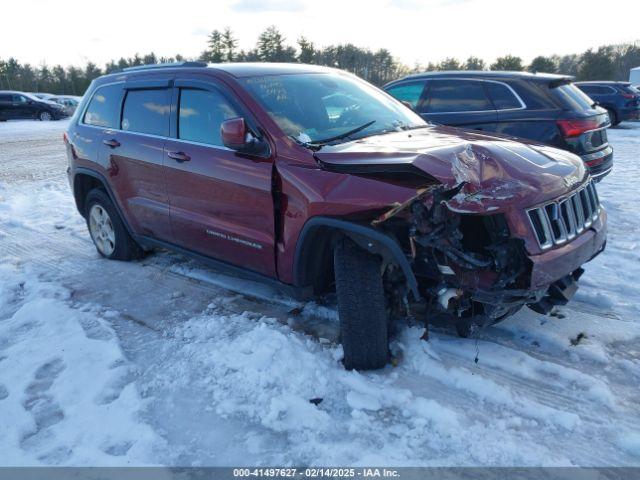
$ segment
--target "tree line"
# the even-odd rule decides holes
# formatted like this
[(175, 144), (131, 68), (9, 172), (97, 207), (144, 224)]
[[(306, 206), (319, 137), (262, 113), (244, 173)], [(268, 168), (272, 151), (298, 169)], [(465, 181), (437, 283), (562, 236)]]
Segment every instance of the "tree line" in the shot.
[(305, 37), (298, 38), (294, 45), (289, 44), (277, 27), (271, 26), (262, 31), (253, 49), (243, 50), (238, 48), (238, 40), (230, 28), (212, 31), (208, 38), (206, 47), (198, 58), (190, 58), (179, 55), (172, 57), (159, 57), (152, 53), (109, 61), (103, 68), (90, 61), (84, 67), (41, 64), (37, 66), (20, 63), (16, 58), (0, 59), (0, 89), (75, 95), (82, 95), (93, 79), (124, 68), (148, 64), (189, 60), (198, 60), (215, 63), (224, 62), (292, 62), (330, 66), (349, 71), (374, 84), (381, 85), (410, 73), (438, 70), (505, 70), (559, 73), (576, 76), (580, 80), (627, 80), (630, 68), (640, 66), (640, 42), (601, 46), (596, 49), (589, 49), (580, 54), (537, 56), (527, 66), (519, 56), (508, 55), (497, 58), (494, 63), (486, 64), (484, 60), (473, 56), (461, 61), (455, 58), (447, 58), (437, 63), (419, 64), (408, 66), (397, 60), (387, 49), (371, 50), (348, 43), (318, 47)]

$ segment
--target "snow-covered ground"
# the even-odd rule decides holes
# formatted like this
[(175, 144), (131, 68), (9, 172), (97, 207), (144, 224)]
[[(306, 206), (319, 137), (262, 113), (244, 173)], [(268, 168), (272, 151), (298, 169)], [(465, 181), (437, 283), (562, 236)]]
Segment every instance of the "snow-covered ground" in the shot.
[(625, 124), (609, 133), (616, 155), (615, 171), (599, 185), (599, 194), (610, 215), (608, 251), (587, 266), (578, 297), (555, 317), (544, 317), (527, 310), (497, 326), (480, 332), (478, 340), (460, 339), (444, 331), (433, 331), (430, 342), (421, 341), (419, 327), (405, 327), (393, 346), (399, 365), (372, 373), (345, 372), (340, 363), (341, 349), (336, 343), (336, 313), (331, 308), (312, 304), (290, 313), (299, 304), (260, 285), (224, 276), (175, 254), (160, 251), (137, 263), (109, 262), (98, 257), (73, 202), (65, 176), (66, 160), (61, 139), (66, 122), (0, 122), (0, 466), (15, 465), (370, 465), (580, 465), (585, 466), (640, 465), (640, 246), (638, 182), (640, 175), (640, 124)]

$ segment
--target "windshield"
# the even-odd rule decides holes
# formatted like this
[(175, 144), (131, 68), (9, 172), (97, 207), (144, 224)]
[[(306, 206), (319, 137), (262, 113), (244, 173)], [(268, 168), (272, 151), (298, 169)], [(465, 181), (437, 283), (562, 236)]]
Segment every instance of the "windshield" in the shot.
[(395, 130), (420, 127), (427, 124), (422, 118), (394, 99), (366, 83), (346, 75), (328, 74), (296, 74), (247, 78), (242, 81), (284, 132), (298, 141), (305, 144), (324, 143), (330, 141), (345, 141)]

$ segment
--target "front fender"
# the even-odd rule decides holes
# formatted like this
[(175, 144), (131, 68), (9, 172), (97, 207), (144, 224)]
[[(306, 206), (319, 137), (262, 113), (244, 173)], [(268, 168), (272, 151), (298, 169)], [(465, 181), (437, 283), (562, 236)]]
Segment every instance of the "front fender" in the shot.
[(307, 256), (313, 254), (314, 235), (324, 229), (329, 229), (333, 231), (338, 231), (346, 235), (354, 241), (362, 248), (373, 254), (377, 254), (392, 261), (398, 265), (405, 276), (408, 287), (417, 302), (420, 298), (417, 281), (407, 258), (396, 240), (382, 232), (373, 228), (344, 220), (328, 217), (313, 217), (305, 223), (296, 246), (294, 261), (294, 282), (296, 286), (303, 286), (307, 283), (306, 274)]

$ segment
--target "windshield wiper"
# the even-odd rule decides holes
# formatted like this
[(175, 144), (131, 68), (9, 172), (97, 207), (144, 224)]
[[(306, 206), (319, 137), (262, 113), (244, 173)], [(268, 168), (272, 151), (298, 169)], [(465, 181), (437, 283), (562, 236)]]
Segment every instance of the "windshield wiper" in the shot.
[(328, 143), (346, 138), (363, 130), (367, 128), (376, 122), (376, 120), (373, 120), (355, 128), (336, 136), (310, 142), (306, 144), (312, 147), (319, 147)]
[(411, 125), (413, 126), (405, 125), (401, 126), (400, 128), (405, 131), (410, 130), (420, 129), (429, 127), (432, 126), (428, 124), (425, 124), (421, 125)]

